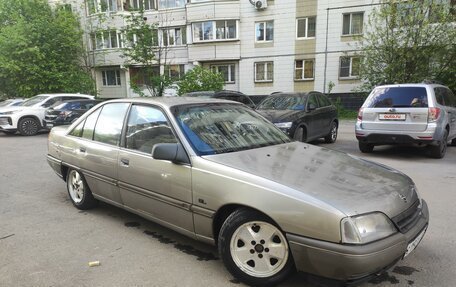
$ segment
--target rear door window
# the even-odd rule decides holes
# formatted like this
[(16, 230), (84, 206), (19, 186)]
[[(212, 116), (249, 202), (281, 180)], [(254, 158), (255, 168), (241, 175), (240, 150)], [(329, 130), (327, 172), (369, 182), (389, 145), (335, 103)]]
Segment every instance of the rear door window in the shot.
[(101, 110), (101, 108), (92, 113), (86, 118), (85, 123), (83, 128), (82, 137), (88, 139), (92, 140), (93, 138), (93, 134), (95, 125)]
[(442, 88), (443, 92), (443, 96), (444, 100), (446, 106), (452, 107), (456, 107), (456, 98), (455, 100), (454, 96), (450, 90), (446, 88)]
[(386, 87), (384, 88), (379, 88), (375, 89), (373, 93), (369, 98), (367, 105), (368, 108), (383, 108), (400, 107), (413, 108), (428, 107), (427, 92), (425, 87)]
[(104, 105), (99, 116), (95, 127), (94, 136), (94, 140), (100, 142), (113, 145), (118, 145), (120, 141), (120, 137), (125, 116), (127, 110), (130, 104), (127, 103), (113, 103)]
[(317, 97), (315, 94), (311, 94), (309, 97), (309, 99), (307, 105), (308, 110), (310, 106), (312, 104), (315, 108), (319, 108), (319, 105)]

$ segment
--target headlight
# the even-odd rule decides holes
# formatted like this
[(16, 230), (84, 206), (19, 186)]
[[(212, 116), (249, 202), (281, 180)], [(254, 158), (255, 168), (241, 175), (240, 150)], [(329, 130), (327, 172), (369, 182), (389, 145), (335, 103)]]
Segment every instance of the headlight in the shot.
[(21, 111), (23, 110), (13, 110), (15, 111), (11, 111), (0, 113), (0, 114), (5, 115), (10, 115)]
[(292, 124), (292, 122), (282, 122), (280, 123), (274, 123), (275, 126), (279, 128), (283, 128), (287, 129), (291, 128)]
[(359, 244), (363, 244), (378, 240), (389, 236), (397, 232), (396, 228), (388, 217), (382, 213), (376, 212), (357, 216), (344, 218), (341, 222), (342, 243)]

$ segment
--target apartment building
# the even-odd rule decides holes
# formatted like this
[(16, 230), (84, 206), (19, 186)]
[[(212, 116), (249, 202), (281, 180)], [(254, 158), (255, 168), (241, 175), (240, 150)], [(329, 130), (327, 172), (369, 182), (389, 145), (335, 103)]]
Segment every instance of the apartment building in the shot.
[(160, 45), (166, 50), (166, 57), (157, 64), (157, 72), (167, 73), (177, 79), (197, 64), (220, 72), (224, 75), (226, 89), (241, 91), (250, 95), (266, 95), (276, 91), (295, 92), (316, 90), (326, 93), (331, 82), (332, 93), (348, 94), (359, 84), (358, 71), (360, 59), (354, 56), (357, 50), (355, 37), (363, 35), (368, 15), (378, 1), (347, 0), (170, 0), (55, 0), (53, 2), (71, 5), (73, 11), (80, 15), (82, 25), (85, 31), (85, 41), (89, 57), (89, 62), (93, 68), (100, 96), (106, 98), (129, 97), (137, 96), (131, 88), (130, 79), (141, 82), (136, 76), (140, 71), (141, 65), (126, 68), (124, 59), (120, 50), (124, 43), (121, 30), (127, 24), (125, 17), (135, 9), (144, 9), (145, 22), (157, 24), (158, 29), (157, 33)]

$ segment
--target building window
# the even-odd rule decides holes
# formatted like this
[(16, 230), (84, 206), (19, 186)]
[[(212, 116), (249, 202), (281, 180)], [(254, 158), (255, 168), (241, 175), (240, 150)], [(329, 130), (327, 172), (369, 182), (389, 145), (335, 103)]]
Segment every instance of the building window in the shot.
[(316, 34), (316, 17), (306, 17), (308, 18), (303, 18), (297, 19), (297, 38), (300, 39), (310, 38), (314, 38)]
[(102, 76), (103, 86), (121, 86), (120, 70), (103, 70), (102, 72)]
[(255, 72), (255, 82), (272, 82), (273, 80), (273, 62), (258, 62), (254, 64)]
[(274, 33), (273, 25), (273, 21), (267, 21), (265, 22), (259, 22), (255, 23), (255, 38), (257, 42), (272, 41), (273, 41), (273, 31)]
[(122, 47), (122, 42), (121, 35), (114, 30), (108, 30), (110, 31), (106, 31), (95, 33), (91, 33), (90, 37), (92, 50), (97, 50), (106, 49), (117, 48)]
[(342, 34), (345, 35), (359, 35), (363, 33), (363, 17), (364, 13), (362, 12), (356, 12), (358, 13), (353, 13), (343, 14), (343, 29)]
[(159, 8), (162, 9), (174, 8), (185, 7), (186, 0), (160, 0), (159, 3)]
[(118, 0), (89, 0), (87, 1), (88, 13), (89, 15), (92, 14), (103, 12), (114, 12), (118, 11)]
[(130, 79), (133, 84), (137, 86), (151, 86), (153, 81), (152, 82), (152, 77), (155, 77), (160, 75), (160, 68), (158, 65), (149, 68), (141, 67), (130, 67), (129, 71), (130, 75)]
[(314, 78), (314, 60), (312, 59), (308, 59), (304, 60), (296, 60), (295, 63), (295, 80), (313, 80)]
[(164, 46), (178, 46), (185, 45), (186, 43), (186, 28), (184, 27), (178, 27), (180, 28), (176, 28), (164, 29), (162, 31), (162, 41)]
[(129, 1), (124, 1), (124, 9), (125, 11), (136, 10), (155, 10), (156, 8), (155, 0), (127, 0)]
[(185, 73), (185, 69), (184, 65), (169, 65), (165, 66), (165, 75), (169, 76), (170, 78), (174, 80), (178, 80), (182, 78), (183, 77)]
[(342, 78), (356, 78), (360, 75), (359, 74), (361, 59), (360, 57), (342, 57), (340, 58), (340, 62), (339, 77)]
[(237, 20), (219, 20), (215, 21), (211, 21), (195, 23), (192, 24), (193, 30), (193, 41), (196, 42), (208, 41), (225, 40), (230, 40), (237, 39)]
[(235, 83), (235, 64), (225, 64), (223, 65), (212, 65), (211, 67), (212, 71), (217, 72), (215, 73), (220, 73), (224, 79), (225, 83)]

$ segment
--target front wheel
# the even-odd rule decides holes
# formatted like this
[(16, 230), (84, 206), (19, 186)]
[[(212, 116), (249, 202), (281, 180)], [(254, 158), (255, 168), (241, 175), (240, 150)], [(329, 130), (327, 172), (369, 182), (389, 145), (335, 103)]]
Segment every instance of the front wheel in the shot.
[(73, 204), (73, 205), (79, 209), (84, 210), (92, 208), (97, 205), (97, 200), (93, 196), (82, 175), (79, 171), (73, 169), (68, 172), (67, 177), (67, 187), (68, 193)]
[(331, 125), (329, 134), (324, 138), (326, 144), (327, 143), (334, 143), (336, 141), (338, 133), (338, 126), (336, 122), (332, 122)]
[(30, 117), (29, 117), (21, 119), (18, 123), (18, 129), (21, 135), (26, 136), (32, 136), (37, 134), (41, 127), (40, 123), (34, 118)]
[(282, 232), (269, 218), (255, 211), (243, 208), (237, 210), (230, 215), (223, 224), (218, 241), (218, 246), (220, 255), (226, 267), (233, 276), (250, 285), (259, 286), (268, 286), (275, 285), (284, 280), (294, 269), (294, 264), (287, 240)]
[(293, 136), (293, 138), (294, 140), (302, 142), (306, 142), (307, 138), (306, 130), (302, 127), (298, 127), (295, 132)]

